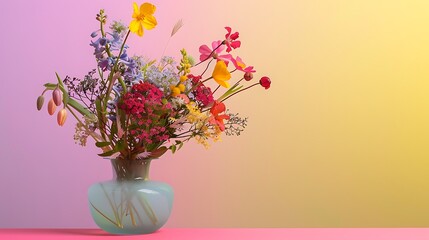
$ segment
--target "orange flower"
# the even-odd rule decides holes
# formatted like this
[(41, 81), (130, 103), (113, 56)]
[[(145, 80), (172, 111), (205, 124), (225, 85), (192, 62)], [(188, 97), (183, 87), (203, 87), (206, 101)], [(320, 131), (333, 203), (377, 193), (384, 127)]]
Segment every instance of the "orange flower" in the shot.
[(210, 110), (210, 112), (212, 115), (209, 120), (210, 123), (219, 127), (221, 131), (224, 131), (225, 130), (225, 126), (223, 120), (227, 120), (230, 119), (230, 116), (225, 114), (220, 115), (221, 113), (226, 111), (226, 108), (224, 103), (217, 101), (216, 100), (213, 106)]
[(63, 126), (65, 123), (67, 117), (67, 113), (66, 109), (62, 108), (64, 109), (61, 109), (58, 113), (57, 117), (57, 121), (59, 125), (59, 126)]
[(55, 103), (53, 99), (50, 99), (49, 103), (48, 101), (48, 109), (47, 107), (49, 115), (53, 115), (55, 113), (56, 107)]

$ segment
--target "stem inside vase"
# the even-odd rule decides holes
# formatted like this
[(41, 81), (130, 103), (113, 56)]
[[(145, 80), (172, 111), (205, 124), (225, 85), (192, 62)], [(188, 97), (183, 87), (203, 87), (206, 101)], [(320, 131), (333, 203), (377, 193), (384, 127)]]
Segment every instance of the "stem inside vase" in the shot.
[(111, 160), (113, 170), (113, 174), (115, 179), (120, 181), (129, 180), (149, 180), (149, 171), (151, 160), (140, 160), (138, 159), (130, 160), (122, 158), (116, 158)]

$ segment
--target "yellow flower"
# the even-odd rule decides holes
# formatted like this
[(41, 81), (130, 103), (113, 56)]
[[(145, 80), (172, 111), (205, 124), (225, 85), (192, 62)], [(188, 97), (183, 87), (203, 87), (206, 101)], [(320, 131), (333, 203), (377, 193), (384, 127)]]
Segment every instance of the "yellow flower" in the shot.
[(183, 84), (179, 84), (178, 86), (174, 85), (169, 86), (172, 93), (170, 94), (174, 97), (178, 96), (182, 93), (185, 92), (186, 88), (187, 87)]
[(134, 11), (132, 16), (133, 20), (130, 24), (130, 31), (140, 36), (143, 36), (143, 28), (150, 30), (154, 28), (157, 24), (156, 18), (153, 15), (156, 9), (156, 8), (153, 4), (149, 3), (143, 3), (139, 8), (137, 4), (133, 2), (133, 7)]
[(171, 85), (170, 87), (171, 91), (171, 95), (174, 97), (175, 97), (181, 94), (180, 88), (175, 86), (176, 85)]
[(227, 81), (231, 78), (231, 75), (227, 68), (227, 67), (224, 61), (219, 61), (217, 62), (212, 75), (213, 79), (220, 85), (224, 87), (229, 88), (230, 85), (229, 84)]
[(182, 82), (182, 83), (188, 79), (187, 76), (183, 76), (185, 75), (181, 76), (180, 77), (180, 82)]
[(180, 89), (180, 93), (181, 91), (182, 93), (185, 92), (186, 88), (184, 84), (179, 84), (178, 87)]

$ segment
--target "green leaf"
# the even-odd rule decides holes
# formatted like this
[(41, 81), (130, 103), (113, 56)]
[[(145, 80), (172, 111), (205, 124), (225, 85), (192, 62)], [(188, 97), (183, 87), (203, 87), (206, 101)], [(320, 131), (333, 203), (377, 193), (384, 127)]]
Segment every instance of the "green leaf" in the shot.
[(99, 154), (98, 155), (102, 157), (107, 157), (112, 155), (117, 152), (116, 150), (113, 150)]
[(70, 98), (68, 94), (68, 93), (64, 87), (65, 86), (59, 85), (59, 89), (62, 91), (63, 95), (63, 102), (66, 107), (68, 103), (68, 102)]
[(177, 150), (179, 150), (183, 147), (184, 143), (182, 142), (180, 142), (179, 147)]
[(153, 144), (148, 144), (146, 147), (147, 151), (149, 151), (149, 152), (155, 149), (158, 145), (157, 143), (151, 143)]
[(96, 142), (95, 145), (100, 148), (105, 147), (111, 145), (111, 143), (109, 142)]
[(121, 139), (120, 140), (116, 142), (115, 149), (117, 151), (121, 151), (125, 149), (125, 146), (124, 141), (125, 140)]
[(63, 95), (63, 102), (66, 107), (68, 103), (68, 101), (70, 98), (67, 90), (63, 83), (63, 82), (58, 74), (59, 73), (55, 73), (58, 81), (58, 86), (61, 91), (62, 91)]
[(43, 85), (45, 87), (50, 90), (54, 90), (57, 86), (58, 84), (51, 83), (47, 83)]
[(153, 151), (152, 151), (150, 156), (153, 158), (158, 158), (162, 156), (168, 149), (167, 147), (163, 146), (159, 148)]
[(59, 73), (55, 73), (58, 81), (58, 84), (64, 88), (65, 89), (64, 85), (62, 80), (58, 74)]
[(177, 149), (176, 145), (172, 145), (169, 147), (174, 155), (175, 151), (176, 153), (176, 147)]
[(114, 135), (117, 134), (118, 130), (117, 126), (117, 122), (116, 121), (112, 121), (111, 128), (111, 139), (113, 139)]
[(234, 86), (227, 90), (222, 96), (218, 98), (218, 101), (222, 101), (225, 98), (234, 93), (238, 91), (242, 88), (244, 87), (242, 86), (234, 85)]
[(68, 101), (68, 106), (70, 106), (72, 107), (80, 113), (85, 116), (90, 116), (92, 114), (88, 109), (84, 107), (79, 103), (73, 99), (69, 97), (67, 103)]

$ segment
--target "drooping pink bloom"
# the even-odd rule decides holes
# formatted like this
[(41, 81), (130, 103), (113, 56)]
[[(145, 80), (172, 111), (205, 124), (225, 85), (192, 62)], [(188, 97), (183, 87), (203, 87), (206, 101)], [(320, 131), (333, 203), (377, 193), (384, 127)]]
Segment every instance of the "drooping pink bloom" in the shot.
[(231, 28), (229, 27), (225, 27), (225, 28), (228, 32), (225, 36), (225, 43), (227, 46), (227, 50), (225, 51), (229, 52), (233, 49), (231, 48), (235, 49), (241, 46), (241, 42), (237, 40), (235, 40), (239, 37), (239, 33), (237, 32), (231, 34)]
[(230, 54), (220, 55), (223, 51), (225, 48), (226, 47), (222, 45), (222, 41), (213, 41), (212, 44), (212, 49), (211, 49), (206, 45), (204, 45), (200, 46), (199, 50), (200, 54), (200, 61), (204, 61), (212, 57), (215, 59), (222, 60), (226, 62), (230, 61), (232, 57)]
[(257, 72), (255, 71), (253, 66), (246, 66), (240, 57), (237, 56), (235, 59), (233, 57), (231, 60), (233, 63), (236, 69), (243, 72), (248, 73), (252, 73)]

